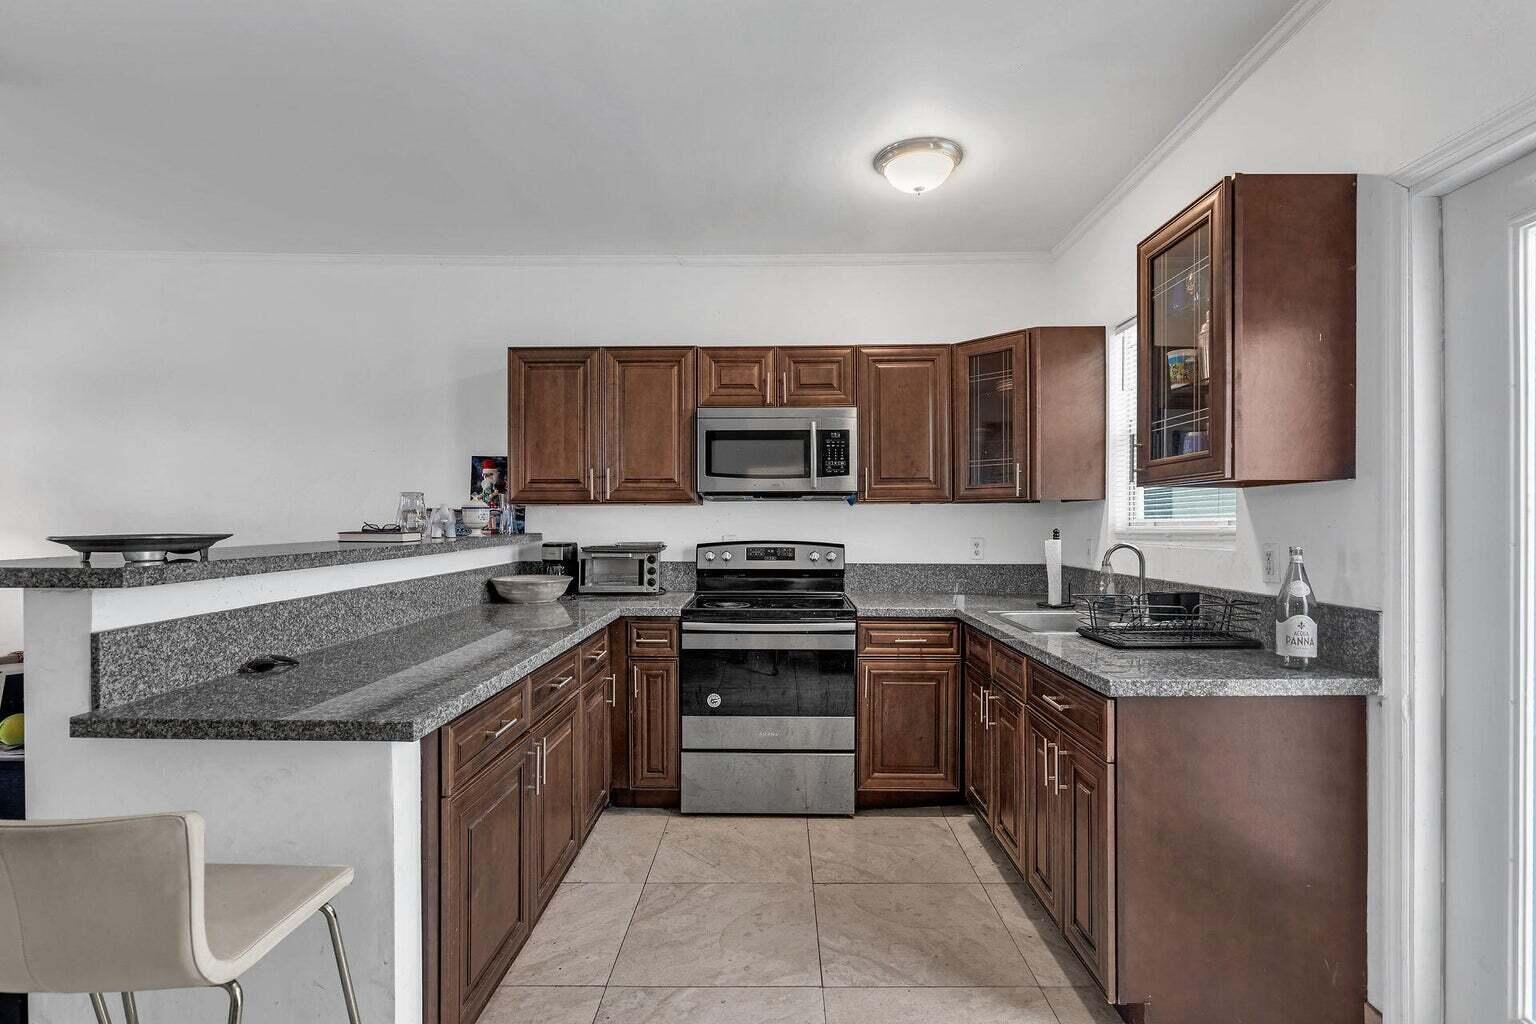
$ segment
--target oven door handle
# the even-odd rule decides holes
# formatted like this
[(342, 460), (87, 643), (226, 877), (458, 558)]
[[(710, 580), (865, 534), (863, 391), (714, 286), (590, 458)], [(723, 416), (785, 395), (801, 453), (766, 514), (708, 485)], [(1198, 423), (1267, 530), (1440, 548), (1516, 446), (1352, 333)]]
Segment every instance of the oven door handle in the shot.
[(819, 459), (817, 429), (817, 424), (816, 420), (810, 420), (809, 425), (810, 457), (810, 488), (814, 491), (818, 486), (818, 465)]

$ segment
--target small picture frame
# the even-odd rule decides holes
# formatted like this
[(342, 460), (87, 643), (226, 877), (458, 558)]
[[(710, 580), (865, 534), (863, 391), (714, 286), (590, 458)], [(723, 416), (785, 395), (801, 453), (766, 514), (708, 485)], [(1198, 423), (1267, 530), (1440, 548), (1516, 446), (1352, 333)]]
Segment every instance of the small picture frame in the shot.
[(1172, 389), (1185, 387), (1193, 383), (1196, 378), (1198, 358), (1195, 349), (1178, 349), (1166, 352), (1167, 374), (1168, 386)]
[(470, 500), (494, 507), (499, 506), (506, 493), (507, 467), (507, 457), (494, 455), (476, 455), (471, 457), (470, 478)]

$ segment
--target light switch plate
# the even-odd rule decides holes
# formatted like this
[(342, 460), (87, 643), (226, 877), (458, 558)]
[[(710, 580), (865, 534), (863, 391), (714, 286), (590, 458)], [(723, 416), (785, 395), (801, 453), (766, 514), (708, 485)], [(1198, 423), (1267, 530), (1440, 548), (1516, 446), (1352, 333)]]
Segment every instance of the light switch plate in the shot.
[(1278, 549), (1278, 545), (1274, 543), (1265, 543), (1262, 547), (1262, 564), (1263, 578), (1266, 583), (1276, 584), (1280, 583), (1280, 565)]
[(980, 561), (984, 559), (985, 555), (985, 543), (984, 538), (974, 537), (970, 539), (970, 558), (974, 561)]

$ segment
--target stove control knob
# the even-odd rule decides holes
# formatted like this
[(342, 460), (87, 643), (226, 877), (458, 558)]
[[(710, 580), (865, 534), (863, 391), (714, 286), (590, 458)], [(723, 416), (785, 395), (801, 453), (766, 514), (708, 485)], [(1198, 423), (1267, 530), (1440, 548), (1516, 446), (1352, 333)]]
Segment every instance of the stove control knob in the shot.
[(814, 551), (809, 554), (809, 561), (816, 562), (820, 560), (820, 554)]
[(837, 552), (833, 551), (828, 551), (826, 555), (827, 561), (832, 562), (837, 560), (838, 556)]
[(731, 552), (727, 551), (722, 554), (722, 559), (726, 561), (730, 561), (733, 557)]
[(708, 561), (713, 561), (716, 557), (714, 552), (707, 552), (705, 555), (705, 559)]

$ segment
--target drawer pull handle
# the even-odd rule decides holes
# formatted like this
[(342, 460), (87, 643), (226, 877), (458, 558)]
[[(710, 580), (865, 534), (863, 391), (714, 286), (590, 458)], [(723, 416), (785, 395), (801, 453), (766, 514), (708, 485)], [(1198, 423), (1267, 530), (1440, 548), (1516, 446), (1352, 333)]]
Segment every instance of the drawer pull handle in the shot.
[(606, 702), (611, 706), (616, 706), (616, 674), (611, 674), (606, 677), (606, 681), (610, 684), (610, 694)]
[(924, 644), (928, 642), (928, 638), (895, 638), (893, 642), (899, 644)]
[(554, 688), (557, 692), (562, 689), (567, 685), (574, 680), (574, 676), (567, 676), (562, 678), (554, 684)]
[(505, 734), (520, 721), (520, 718), (515, 717), (511, 719), (502, 721), (501, 725), (498, 729), (486, 731), (486, 735), (488, 739), (494, 740)]
[(1053, 709), (1058, 712), (1065, 713), (1071, 710), (1073, 706), (1069, 703), (1062, 701), (1058, 698), (1048, 694), (1042, 694), (1041, 699)]
[(635, 643), (652, 644), (662, 644), (669, 643), (671, 639), (665, 638), (658, 638), (654, 639), (648, 638), (636, 638)]
[(608, 652), (606, 648), (602, 649), (602, 650), (593, 652), (587, 655), (588, 660), (597, 661), (607, 656)]

